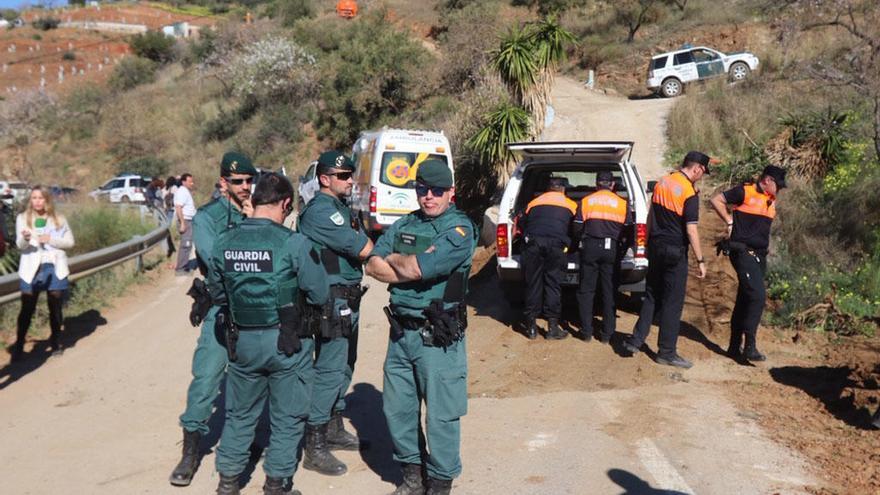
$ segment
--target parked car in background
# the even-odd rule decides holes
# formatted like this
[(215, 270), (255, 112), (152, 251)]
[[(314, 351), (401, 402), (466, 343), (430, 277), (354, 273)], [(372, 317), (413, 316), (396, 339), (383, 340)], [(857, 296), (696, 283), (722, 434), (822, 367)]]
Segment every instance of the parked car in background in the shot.
[(133, 174), (123, 174), (109, 180), (97, 189), (90, 192), (89, 196), (97, 201), (106, 201), (112, 203), (145, 203), (145, 190), (151, 179), (151, 178)]
[(58, 185), (52, 185), (49, 189), (53, 197), (56, 202), (65, 202), (70, 201), (76, 197), (79, 193), (79, 190), (70, 187), (66, 187)]
[(7, 205), (11, 206), (15, 203), (20, 203), (27, 200), (29, 188), (28, 184), (20, 181), (0, 181), (0, 197)]
[[(503, 293), (508, 300), (515, 303), (523, 299), (523, 276), (521, 262), (523, 239), (516, 222), (531, 200), (547, 190), (550, 177), (564, 177), (570, 183), (565, 192), (566, 196), (577, 202), (596, 190), (595, 183), (597, 172), (610, 170), (616, 183), (615, 192), (627, 200), (633, 214), (631, 228), (625, 231), (620, 266), (620, 292), (643, 292), (648, 261), (646, 256), (648, 204), (647, 191), (654, 184), (644, 184), (631, 158), (633, 142), (532, 142), (509, 144), (509, 149), (520, 154), (522, 158), (505, 188), (498, 211), (496, 230), (497, 270)], [(579, 284), (579, 251), (576, 245), (567, 252), (568, 260), (564, 274), (563, 287), (573, 288)]]
[(759, 58), (753, 54), (746, 52), (727, 54), (705, 47), (685, 47), (677, 51), (669, 52), (653, 56), (648, 69), (647, 86), (650, 90), (657, 92), (666, 97), (673, 97), (681, 94), (685, 84), (725, 76), (732, 82), (738, 82), (747, 79), (752, 71), (758, 70)]

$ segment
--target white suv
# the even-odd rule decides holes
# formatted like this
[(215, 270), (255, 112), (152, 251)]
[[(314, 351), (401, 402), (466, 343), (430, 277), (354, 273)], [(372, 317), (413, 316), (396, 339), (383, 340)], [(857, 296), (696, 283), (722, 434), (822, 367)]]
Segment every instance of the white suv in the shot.
[[(631, 230), (625, 233), (625, 251), (620, 263), (620, 292), (643, 292), (648, 261), (646, 255), (648, 206), (646, 188), (631, 158), (633, 142), (535, 142), (510, 144), (509, 149), (522, 154), (522, 159), (507, 185), (500, 204), (496, 229), (497, 270), (502, 289), (507, 299), (515, 302), (523, 299), (523, 277), (520, 260), (523, 242), (514, 221), (531, 200), (546, 190), (550, 176), (567, 178), (569, 185), (564, 193), (576, 203), (595, 190), (596, 173), (600, 171), (611, 171), (617, 184), (615, 191), (628, 201), (634, 216)], [(577, 246), (569, 251), (563, 286), (573, 287), (579, 285), (579, 256)]]
[(647, 87), (653, 91), (661, 93), (664, 97), (672, 97), (680, 95), (683, 90), (683, 85), (690, 82), (726, 76), (733, 82), (738, 82), (747, 78), (751, 72), (758, 68), (759, 60), (755, 55), (746, 52), (727, 54), (705, 47), (687, 47), (680, 50), (656, 55), (652, 59), (648, 70)]
[(115, 177), (97, 189), (88, 194), (95, 200), (100, 200), (107, 201), (111, 203), (145, 203), (145, 190), (151, 179), (147, 177), (143, 177), (139, 175), (128, 174)]

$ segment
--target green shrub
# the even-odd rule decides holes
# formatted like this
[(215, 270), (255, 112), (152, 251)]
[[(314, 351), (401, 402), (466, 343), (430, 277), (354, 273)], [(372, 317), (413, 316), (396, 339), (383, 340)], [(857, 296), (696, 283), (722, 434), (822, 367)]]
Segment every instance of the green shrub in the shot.
[(71, 61), (76, 60), (76, 56), (74, 52), (67, 51), (62, 54), (62, 60), (69, 61)]
[(159, 31), (149, 31), (145, 33), (134, 35), (129, 41), (129, 45), (135, 55), (143, 58), (148, 59), (160, 64), (164, 64), (173, 60), (175, 39)]
[(43, 31), (47, 31), (52, 29), (56, 29), (60, 23), (59, 19), (52, 17), (40, 17), (32, 22), (33, 28)]
[(243, 103), (237, 107), (229, 110), (220, 105), (217, 116), (204, 122), (201, 129), (201, 136), (204, 141), (223, 141), (235, 135), (241, 128), (245, 121), (251, 118), (259, 108), (257, 102), (253, 99), (246, 99)]
[(156, 78), (156, 73), (158, 65), (156, 62), (145, 58), (134, 56), (130, 56), (123, 59), (114, 69), (109, 79), (108, 84), (113, 88), (117, 90), (128, 90), (140, 85), (154, 82)]
[(37, 41), (41, 41), (42, 39), (42, 35), (38, 34), (40, 33), (36, 33), (32, 35), (32, 39), (36, 40)]
[(91, 204), (83, 202), (67, 215), (67, 219), (76, 240), (76, 246), (67, 253), (73, 255), (90, 252), (128, 240), (137, 235), (142, 235), (152, 230), (155, 226), (147, 222), (142, 222), (138, 210), (123, 209), (104, 204), (95, 203)]

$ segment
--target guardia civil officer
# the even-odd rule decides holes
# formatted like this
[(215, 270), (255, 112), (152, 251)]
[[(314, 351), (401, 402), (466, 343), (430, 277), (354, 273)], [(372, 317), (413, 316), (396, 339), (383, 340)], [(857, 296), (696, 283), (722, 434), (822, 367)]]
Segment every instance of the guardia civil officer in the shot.
[(685, 156), (680, 169), (660, 179), (654, 189), (648, 223), (648, 254), (649, 264), (646, 276), (646, 290), (638, 320), (632, 336), (624, 342), (624, 348), (634, 354), (639, 352), (649, 332), (655, 313), (659, 313), (660, 325), (656, 363), (690, 369), (692, 363), (678, 355), (676, 347), (685, 295), (688, 270), (688, 245), (692, 246), (700, 274), (699, 278), (705, 277), (706, 270), (698, 233), (699, 199), (694, 184), (709, 172), (710, 157), (700, 152), (692, 151)]
[[(183, 454), (181, 460), (172, 473), (169, 480), (172, 485), (181, 486), (189, 485), (200, 462), (199, 447), (200, 438), (209, 432), (208, 422), (227, 364), (227, 353), (222, 341), (222, 333), (216, 327), (216, 317), (219, 306), (213, 304), (202, 280), (197, 278), (190, 293), (196, 299), (190, 317), (194, 326), (201, 323), (201, 331), (193, 357), (192, 366), (193, 378), (188, 388), (186, 408), (180, 418), (180, 423), (183, 429)], [(215, 239), (224, 231), (238, 224), (253, 211), (250, 202), (251, 186), (256, 170), (247, 156), (234, 152), (229, 152), (223, 155), (220, 165), (220, 182), (224, 195), (199, 208), (193, 220), (193, 233), (198, 263), (202, 273), (206, 275)]]
[(566, 178), (550, 177), (548, 183), (548, 191), (529, 202), (520, 221), (525, 245), (522, 256), (525, 287), (525, 300), (526, 334), (529, 339), (536, 339), (539, 329), (536, 320), (542, 313), (548, 322), (547, 339), (564, 339), (569, 334), (557, 325), (561, 314), (561, 286), (567, 261), (567, 253), (570, 242), (570, 229), (572, 220), (577, 210), (577, 203), (565, 196)]
[(582, 324), (581, 333), (585, 340), (591, 340), (593, 333), (592, 323), (593, 309), (597, 278), (599, 283), (603, 305), (603, 329), (599, 338), (602, 343), (608, 343), (615, 331), (616, 324), (614, 276), (615, 266), (618, 262), (618, 248), (621, 241), (624, 225), (630, 224), (631, 210), (627, 201), (613, 192), (615, 184), (611, 171), (599, 171), (596, 177), (596, 192), (584, 197), (581, 201), (575, 221), (576, 230), (580, 232), (580, 258), (581, 276), (577, 296)]
[(301, 233), (319, 246), (322, 263), (328, 274), (331, 294), (325, 313), (329, 315), (315, 341), (315, 380), (306, 432), (306, 441), (303, 467), (327, 475), (342, 475), (348, 468), (332, 454), (331, 450), (359, 450), (359, 438), (344, 430), (342, 416), (345, 405), (344, 397), (351, 382), (356, 353), (360, 302), (363, 290), (360, 283), (363, 275), (361, 263), (373, 249), (373, 244), (361, 227), (358, 220), (345, 202), (351, 193), (355, 167), (350, 158), (336, 151), (327, 151), (318, 157), (316, 169), (320, 190), (300, 214), (298, 228)]
[[(785, 187), (785, 169), (771, 165), (765, 168), (756, 182), (742, 184), (718, 194), (711, 199), (711, 204), (721, 219), (727, 223), (729, 240), (720, 247), (728, 254), (737, 275), (738, 285), (735, 305), (730, 322), (731, 328), (730, 342), (727, 351), (728, 356), (736, 360), (744, 358), (749, 361), (764, 361), (767, 357), (757, 349), (756, 335), (765, 304), (766, 294), (764, 280), (771, 225), (776, 213), (777, 194)], [(743, 350), (743, 336), (745, 336), (745, 347)], [(732, 209), (732, 213), (727, 210), (729, 205)]]
[[(452, 204), (453, 186), (452, 174), (444, 161), (429, 159), (418, 165), (416, 190), (420, 209), (396, 221), (377, 242), (367, 264), (367, 274), (390, 284), (390, 306), (385, 308), (391, 329), (384, 371), (383, 408), (394, 446), (394, 459), (402, 464), (404, 480), (393, 495), (425, 494), (438, 495), (450, 493), (453, 479), (461, 473), (460, 446), (460, 418), (467, 412), (467, 365), (465, 340), (466, 316), (465, 293), (475, 242), (474, 230), (470, 220)], [(426, 445), (420, 449), (420, 414), (422, 401), (426, 408)]]
[(283, 226), (281, 222), (292, 211), (293, 187), (285, 177), (276, 173), (268, 173), (259, 180), (253, 195), (254, 215), (221, 234), (214, 244), (209, 274), (209, 288), (227, 316), (226, 343), (229, 359), (226, 400), (226, 418), (217, 453), (216, 467), (220, 477), (217, 493), (223, 495), (238, 495), (239, 476), (247, 466), (256, 425), (267, 398), (269, 403), (270, 440), (263, 466), (267, 477), (263, 488), (264, 494), (279, 495), (290, 492), (291, 479), (296, 469), (296, 453), (308, 414), (311, 387), (314, 377), (312, 354), (314, 347), (310, 326), (306, 323), (309, 305), (324, 305), (328, 297), (327, 274), (321, 265), (319, 256), (309, 240)]

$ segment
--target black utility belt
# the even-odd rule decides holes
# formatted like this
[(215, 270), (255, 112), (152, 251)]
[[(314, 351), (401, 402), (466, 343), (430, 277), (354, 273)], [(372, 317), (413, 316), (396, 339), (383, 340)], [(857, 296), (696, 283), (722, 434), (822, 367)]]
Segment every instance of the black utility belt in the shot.
[(348, 285), (339, 284), (330, 286), (330, 293), (333, 298), (352, 299), (359, 298), (362, 296), (363, 290), (360, 284)]
[(437, 307), (441, 306), (442, 302), (438, 300), (425, 310), (426, 318), (414, 317), (398, 314), (391, 305), (383, 308), (390, 325), (390, 338), (395, 341), (402, 337), (406, 331), (417, 331), (421, 336), (424, 345), (434, 347), (446, 347), (464, 338), (467, 325), (466, 316), (461, 315), (467, 308), (462, 304), (446, 310), (438, 311)]

